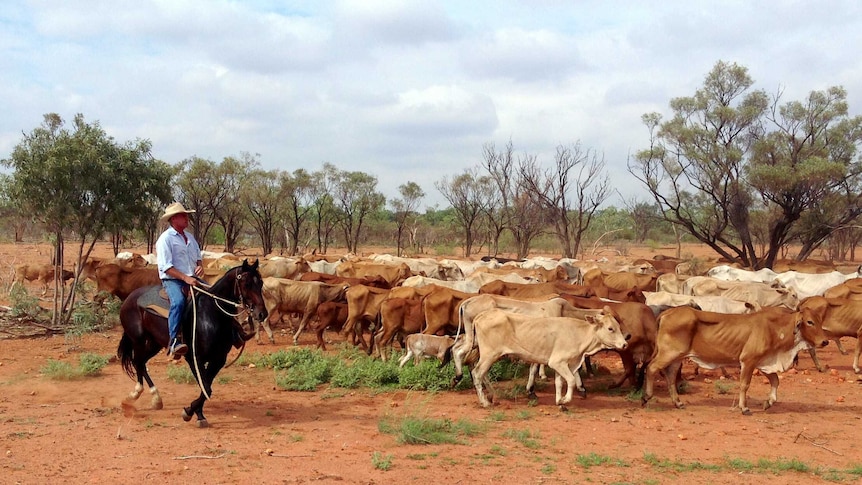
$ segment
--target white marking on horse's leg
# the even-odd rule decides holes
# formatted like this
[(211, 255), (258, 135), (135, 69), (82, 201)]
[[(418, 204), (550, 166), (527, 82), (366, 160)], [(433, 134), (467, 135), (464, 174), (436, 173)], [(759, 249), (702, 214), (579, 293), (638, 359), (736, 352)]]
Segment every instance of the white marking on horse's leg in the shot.
[(154, 385), (150, 390), (151, 396), (151, 405), (153, 410), (159, 410), (163, 408), (163, 402), (157, 389)]
[(133, 401), (138, 399), (142, 393), (143, 389), (143, 387), (142, 383), (136, 383), (134, 390), (129, 394), (128, 398)]

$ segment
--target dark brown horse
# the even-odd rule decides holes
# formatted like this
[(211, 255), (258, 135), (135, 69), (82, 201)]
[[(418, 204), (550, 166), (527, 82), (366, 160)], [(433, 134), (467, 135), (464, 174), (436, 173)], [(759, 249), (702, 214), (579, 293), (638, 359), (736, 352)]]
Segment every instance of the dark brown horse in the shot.
[[(206, 289), (193, 288), (193, 300), (188, 303), (181, 323), (182, 333), (190, 349), (185, 358), (201, 389), (199, 397), (183, 410), (182, 416), (185, 421), (189, 421), (194, 413), (197, 417), (199, 427), (207, 427), (207, 421), (203, 414), (203, 404), (211, 395), (211, 385), (217, 374), (225, 364), (229, 351), (235, 340), (235, 317), (241, 309), (247, 310), (249, 315), (261, 321), (267, 317), (262, 292), (262, 279), (258, 270), (258, 262), (249, 265), (246, 259), (243, 264), (230, 270), (212, 286)], [(151, 401), (153, 409), (161, 409), (163, 405), (161, 398), (148, 373), (146, 363), (168, 345), (168, 332), (167, 319), (146, 309), (148, 296), (153, 294), (153, 286), (134, 290), (124, 301), (120, 309), (120, 319), (124, 329), (117, 354), (126, 373), (134, 379), (137, 375), (137, 384), (127, 399), (134, 402), (143, 392), (143, 380), (147, 381), (152, 397)]]

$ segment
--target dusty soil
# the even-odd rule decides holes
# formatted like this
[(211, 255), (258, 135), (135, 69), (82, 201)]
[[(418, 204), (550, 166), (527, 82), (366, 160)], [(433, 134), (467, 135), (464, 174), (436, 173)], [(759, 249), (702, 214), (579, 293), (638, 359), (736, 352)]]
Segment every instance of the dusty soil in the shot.
[[(663, 381), (658, 383), (657, 398), (645, 409), (622, 393), (603, 391), (612, 376), (587, 379), (588, 399), (574, 401), (565, 414), (554, 405), (553, 384), (547, 384), (533, 407), (524, 399), (497, 398), (494, 408), (481, 409), (474, 391), (429, 393), (405, 391), (378, 393), (322, 387), (315, 392), (290, 392), (277, 389), (272, 370), (235, 366), (222, 371), (205, 409), (211, 427), (203, 429), (182, 421), (180, 412), (199, 392), (195, 384), (176, 384), (166, 377), (171, 362), (161, 354), (149, 362), (150, 371), (164, 399), (164, 410), (151, 411), (147, 392), (131, 407), (122, 402), (135, 385), (114, 361), (99, 376), (73, 381), (54, 381), (41, 373), (49, 359), (77, 364), (81, 352), (114, 355), (121, 333), (119, 329), (74, 339), (58, 335), (0, 340), (0, 483), (163, 483), (167, 482), (224, 483), (571, 483), (587, 481), (598, 483), (789, 483), (838, 480), (857, 483), (862, 475), (862, 454), (858, 450), (858, 430), (862, 413), (862, 388), (851, 368), (852, 357), (842, 355), (831, 345), (821, 355), (832, 371), (817, 373), (808, 355), (801, 355), (798, 369), (782, 375), (778, 403), (766, 412), (758, 410), (769, 389), (764, 377), (756, 377), (749, 392), (754, 414), (748, 418), (730, 408), (736, 396), (736, 376), (724, 381), (717, 371), (694, 376), (690, 364), (683, 369), (688, 385), (685, 410), (672, 409)], [(482, 425), (483, 431), (457, 445), (406, 445), (377, 429), (381, 419), (409, 416), (461, 419)], [(44, 260), (44, 246), (0, 246), (0, 261)], [(595, 359), (614, 376), (621, 371), (618, 356), (606, 354)], [(275, 346), (250, 343), (247, 352), (268, 352), (290, 347), (284, 335)], [(300, 345), (312, 345), (313, 335), (305, 335)], [(390, 469), (374, 465), (375, 453)], [(855, 341), (843, 339), (852, 352)]]

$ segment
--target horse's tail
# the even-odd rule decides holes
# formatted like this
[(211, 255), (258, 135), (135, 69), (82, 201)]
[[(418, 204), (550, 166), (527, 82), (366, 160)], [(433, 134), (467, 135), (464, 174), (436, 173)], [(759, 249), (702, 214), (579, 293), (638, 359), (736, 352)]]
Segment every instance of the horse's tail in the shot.
[(128, 335), (124, 333), (120, 341), (117, 352), (117, 356), (120, 360), (122, 367), (129, 377), (133, 379), (135, 378), (135, 367), (133, 361), (133, 344), (132, 340)]

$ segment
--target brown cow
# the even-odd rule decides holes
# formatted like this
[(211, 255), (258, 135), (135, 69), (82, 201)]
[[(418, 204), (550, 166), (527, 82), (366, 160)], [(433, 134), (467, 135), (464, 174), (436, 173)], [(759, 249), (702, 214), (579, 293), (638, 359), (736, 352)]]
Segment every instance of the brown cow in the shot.
[(372, 343), (369, 347), (369, 354), (375, 345), (381, 358), (384, 362), (387, 358), (383, 348), (389, 346), (396, 334), (404, 347), (403, 336), (420, 332), (425, 321), (425, 315), (421, 299), (389, 298), (381, 303), (379, 315), (380, 328), (373, 336)]
[[(605, 284), (604, 279), (604, 275), (600, 269), (594, 268), (584, 273), (583, 284), (592, 288), (597, 297), (617, 301), (627, 301), (645, 303), (645, 297), (641, 289), (635, 286), (630, 287), (626, 289), (620, 289), (612, 288)], [(625, 273), (640, 276), (654, 277), (657, 275), (637, 275), (633, 273)]]
[(134, 290), (145, 286), (156, 285), (162, 284), (157, 269), (148, 267), (135, 268), (123, 267), (113, 263), (103, 263), (95, 269), (95, 277), (97, 285), (97, 291), (103, 291), (114, 295), (123, 300)]
[(647, 368), (645, 386), (642, 398), (644, 406), (652, 397), (656, 374), (661, 370), (666, 377), (671, 400), (678, 409), (684, 407), (678, 396), (676, 385), (677, 375), (683, 360), (688, 357), (702, 367), (712, 369), (722, 366), (740, 366), (739, 398), (736, 404), (745, 416), (752, 412), (747, 405), (747, 393), (754, 370), (757, 369), (766, 376), (772, 386), (764, 406), (765, 411), (777, 401), (778, 373), (785, 371), (792, 366), (798, 352), (809, 347), (827, 345), (828, 341), (819, 322), (809, 309), (793, 312), (787, 309), (770, 307), (752, 314), (732, 315), (700, 311), (687, 307), (678, 307), (665, 312), (660, 316), (655, 356)]
[(341, 330), (355, 345), (358, 343), (364, 348), (368, 349), (362, 336), (362, 329), (361, 325), (362, 321), (377, 322), (381, 304), (390, 295), (390, 290), (383, 289), (362, 285), (356, 286), (352, 286), (345, 292), (345, 296), (348, 306), (348, 316), (346, 321)]
[(347, 319), (348, 313), (348, 304), (340, 302), (323, 302), (318, 306), (317, 311), (318, 320), (317, 325), (313, 327), (317, 337), (317, 345), (321, 350), (326, 350), (325, 343), (323, 338), (324, 330), (329, 329), (338, 332), (340, 331)]
[(74, 278), (74, 272), (60, 268), (50, 264), (20, 264), (15, 266), (15, 278), (10, 290), (16, 285), (23, 285), (23, 281), (37, 281), (41, 283), (42, 291), (42, 295), (47, 294), (49, 283), (55, 279), (55, 273), (61, 270), (63, 284), (70, 279)]
[[(806, 299), (800, 304), (800, 309), (810, 309), (821, 324), (826, 336), (838, 342), (841, 337), (852, 337), (857, 338), (853, 362), (854, 372), (858, 374), (862, 373), (859, 364), (861, 350), (860, 339), (862, 335), (862, 301), (846, 299), (829, 298), (814, 296)], [(809, 352), (818, 370), (823, 372), (824, 368), (819, 361), (813, 348)]]
[(425, 297), (422, 302), (425, 317), (426, 325), (422, 333), (432, 335), (436, 334), (449, 328), (454, 333), (457, 329), (459, 318), (459, 307), (464, 300), (477, 295), (476, 293), (468, 293), (442, 287), (434, 287), (436, 288)]
[(562, 294), (561, 297), (577, 308), (588, 309), (597, 309), (609, 308), (613, 310), (622, 330), (631, 335), (627, 348), (623, 350), (616, 350), (620, 356), (624, 367), (624, 373), (617, 381), (608, 387), (613, 388), (619, 387), (627, 380), (638, 389), (642, 386), (642, 376), (637, 376), (637, 365), (641, 363), (643, 372), (650, 360), (654, 351), (658, 326), (653, 312), (646, 304), (634, 302), (607, 302), (593, 298), (585, 298)]
[[(296, 345), (300, 335), (320, 304), (327, 301), (337, 301), (342, 300), (347, 287), (343, 285), (330, 285), (323, 283), (298, 281), (272, 277), (263, 279), (263, 293), (269, 317), (262, 323), (271, 343), (275, 343), (269, 322), (276, 321), (274, 316), (279, 314), (279, 319), (285, 314), (298, 313), (302, 315), (298, 328), (293, 337), (293, 341)], [(261, 334), (257, 331), (258, 343)]]

